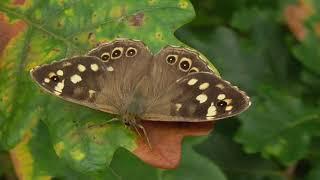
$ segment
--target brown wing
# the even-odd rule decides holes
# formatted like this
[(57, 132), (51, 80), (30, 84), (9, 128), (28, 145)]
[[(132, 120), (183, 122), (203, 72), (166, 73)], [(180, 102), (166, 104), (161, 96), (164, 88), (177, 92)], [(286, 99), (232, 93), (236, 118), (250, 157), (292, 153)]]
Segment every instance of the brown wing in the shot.
[(143, 107), (139, 108), (142, 114), (144, 113), (149, 106), (153, 105), (157, 100), (167, 89), (170, 86), (174, 83), (180, 78), (188, 74), (198, 72), (211, 72), (207, 65), (200, 57), (197, 53), (183, 48), (167, 46), (167, 47), (163, 49), (153, 57), (151, 66), (150, 66), (149, 70), (138, 84), (135, 91), (134, 95), (135, 99), (133, 103)]
[[(106, 67), (104, 63), (99, 59), (95, 57), (87, 56), (78, 56), (80, 57), (75, 57), (50, 64), (40, 66), (35, 68), (31, 70), (31, 75), (34, 80), (46, 91), (65, 100), (86, 106), (95, 109), (99, 109), (103, 111), (116, 114), (118, 111), (116, 108), (115, 103), (111, 100), (103, 102), (100, 97), (102, 92), (104, 88), (110, 88), (111, 84), (104, 82), (105, 78), (112, 74), (110, 73), (106, 73)], [(107, 100), (105, 97), (103, 99)]]
[(250, 101), (247, 95), (242, 91), (211, 73), (207, 72), (200, 72), (198, 73), (192, 73), (179, 79), (178, 81), (171, 86), (151, 105), (149, 107), (142, 118), (145, 120), (160, 121), (185, 121), (189, 122), (210, 121), (216, 120), (233, 116), (242, 112), (248, 108), (250, 104)]
[[(88, 55), (98, 57), (102, 60), (109, 64), (107, 65), (112, 68), (113, 76), (108, 77), (105, 79), (106, 83), (110, 83), (112, 87), (112, 90), (108, 89), (104, 89), (102, 94), (107, 94), (108, 97), (113, 99), (118, 109), (120, 114), (126, 114), (131, 105), (131, 102), (136, 102), (135, 98), (138, 98), (134, 94), (136, 88), (139, 83), (149, 70), (152, 62), (152, 55), (148, 48), (140, 41), (137, 41), (124, 39), (122, 40), (116, 40), (110, 43), (104, 44), (93, 50), (88, 53)], [(118, 57), (117, 54), (121, 51), (122, 56)]]
[[(77, 57), (67, 59), (48, 65), (41, 66), (32, 70), (31, 74), (36, 81), (46, 90), (64, 99), (96, 109), (115, 114), (121, 114), (126, 108), (126, 104), (131, 97), (137, 84), (142, 78), (151, 61), (152, 56), (146, 46), (141, 42), (130, 40), (117, 40), (110, 43), (99, 46), (88, 53), (87, 56)], [(55, 83), (51, 79), (53, 74), (59, 78)], [(60, 77), (58, 70), (63, 71), (63, 73)], [(45, 80), (49, 80), (50, 82), (46, 84)]]

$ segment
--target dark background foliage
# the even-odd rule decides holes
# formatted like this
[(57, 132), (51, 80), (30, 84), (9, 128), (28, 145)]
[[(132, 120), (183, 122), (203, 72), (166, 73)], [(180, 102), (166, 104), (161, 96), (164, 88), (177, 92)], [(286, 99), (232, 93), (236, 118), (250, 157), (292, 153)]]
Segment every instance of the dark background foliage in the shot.
[[(315, 180), (320, 179), (320, 54), (320, 3), (316, 0), (223, 0), (191, 0), (197, 16), (193, 21), (180, 28), (175, 34), (179, 40), (203, 53), (215, 66), (224, 78), (239, 86), (251, 96), (253, 104), (249, 110), (237, 117), (217, 122), (214, 130), (208, 137), (200, 137), (186, 138), (183, 147), (182, 165), (178, 169), (165, 171), (157, 169), (145, 164), (124, 149), (117, 151), (111, 164), (113, 170), (86, 174), (76, 172), (63, 163), (53, 165), (49, 162), (56, 162), (56, 157), (51, 157), (51, 151), (44, 154), (39, 153), (39, 157), (46, 157), (47, 163), (37, 165), (56, 175), (58, 179), (78, 179), (82, 178), (105, 179), (117, 179), (119, 175), (124, 179), (204, 179), (257, 180)], [(0, 154), (0, 176), (4, 179), (15, 179), (14, 168), (6, 151)], [(51, 144), (40, 138), (32, 141), (34, 143)], [(46, 131), (44, 126), (40, 131)]]

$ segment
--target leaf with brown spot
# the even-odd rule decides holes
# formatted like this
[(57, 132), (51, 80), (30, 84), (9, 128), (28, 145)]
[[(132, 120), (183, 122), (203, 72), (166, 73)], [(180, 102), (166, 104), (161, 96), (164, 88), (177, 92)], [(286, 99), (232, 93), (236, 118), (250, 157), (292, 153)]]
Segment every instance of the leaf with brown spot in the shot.
[(129, 16), (129, 21), (130, 25), (135, 26), (141, 26), (143, 25), (144, 17), (144, 13), (138, 13), (134, 15), (130, 17)]
[(18, 34), (18, 33), (23, 31), (25, 26), (25, 22), (24, 24), (23, 21), (14, 22), (13, 24), (10, 23), (6, 20), (4, 15), (2, 14), (0, 14), (0, 57), (1, 55), (1, 54), (8, 42)]

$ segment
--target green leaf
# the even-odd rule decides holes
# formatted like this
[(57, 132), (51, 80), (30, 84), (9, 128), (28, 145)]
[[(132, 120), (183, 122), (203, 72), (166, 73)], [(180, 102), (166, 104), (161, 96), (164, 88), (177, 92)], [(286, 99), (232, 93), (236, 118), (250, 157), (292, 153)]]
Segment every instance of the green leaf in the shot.
[(14, 148), (10, 152), (11, 157), (14, 161), (16, 170), (18, 172), (19, 179), (49, 179), (53, 177), (65, 179), (89, 179), (116, 179), (116, 175), (111, 171), (107, 169), (100, 171), (88, 173), (77, 172), (72, 169), (63, 161), (56, 155), (52, 147), (51, 139), (50, 138), (47, 127), (39, 120), (39, 124), (30, 130), (26, 135), (23, 141), (22, 141)]
[[(231, 138), (221, 132), (221, 130), (217, 130), (204, 143), (196, 147), (197, 152), (200, 152), (213, 161), (226, 174), (228, 179), (247, 180), (259, 180), (263, 179), (278, 180), (284, 180), (285, 178), (279, 166), (271, 161), (265, 160), (258, 156), (260, 155), (249, 155), (242, 151), (241, 145), (234, 143)], [(223, 125), (221, 128), (224, 131), (226, 127)]]
[(93, 124), (102, 123), (111, 118), (108, 115), (64, 102), (54, 97), (50, 98), (39, 90), (31, 80), (28, 71), (37, 65), (50, 62), (74, 55), (85, 53), (99, 42), (108, 41), (118, 37), (143, 40), (154, 53), (167, 44), (182, 45), (174, 36), (173, 32), (179, 27), (192, 19), (194, 15), (193, 7), (188, 0), (179, 0), (175, 1), (167, 0), (162, 1), (154, 0), (145, 1), (113, 0), (102, 3), (98, 0), (90, 1), (64, 1), (54, 0), (50, 1), (34, 0), (28, 0), (22, 5), (13, 5), (8, 1), (0, 1), (0, 12), (13, 22), (23, 22), (24, 26), (16, 36), (12, 38), (3, 51), (1, 58), (0, 85), (0, 97), (4, 97), (0, 102), (0, 142), (3, 148), (10, 149), (18, 143), (29, 129), (34, 127), (40, 119), (48, 126), (53, 145), (58, 156), (67, 162), (73, 168), (82, 172), (99, 170), (103, 169), (111, 162), (113, 154), (118, 147), (123, 147), (131, 151), (137, 147), (135, 134), (118, 123), (114, 123), (99, 127), (87, 128)]
[(306, 6), (309, 6), (313, 9), (311, 9), (312, 13), (307, 12), (306, 11), (306, 15), (308, 13), (311, 15), (305, 20), (304, 21), (306, 22), (301, 22), (303, 26), (306, 35), (305, 36), (301, 43), (292, 45), (292, 51), (293, 53), (302, 64), (308, 69), (312, 71), (318, 75), (320, 75), (320, 52), (318, 48), (320, 45), (320, 33), (319, 29), (320, 15), (319, 11), (320, 9), (320, 3), (317, 1), (311, 0), (305, 2)]
[(256, 105), (248, 111), (248, 113), (241, 115), (241, 120), (243, 124), (236, 138), (237, 141), (243, 143), (245, 146), (246, 151), (251, 153), (260, 152), (267, 157), (276, 157), (281, 160), (284, 164), (289, 165), (303, 158), (306, 154), (310, 144), (311, 137), (316, 134), (320, 125), (320, 120), (319, 109), (310, 107), (304, 103), (297, 97), (291, 95), (286, 90), (274, 90), (273, 87), (268, 87), (261, 89), (260, 97), (254, 97), (251, 102)]
[(307, 178), (307, 180), (315, 180), (320, 178), (320, 165), (317, 165), (317, 166), (313, 168), (311, 172), (309, 174)]
[(319, 152), (320, 146), (320, 140), (319, 136), (316, 138), (314, 138), (313, 142), (310, 149), (309, 156), (309, 162), (312, 164), (310, 172), (308, 174), (306, 179), (308, 180), (312, 180), (319, 179), (320, 177), (320, 150)]

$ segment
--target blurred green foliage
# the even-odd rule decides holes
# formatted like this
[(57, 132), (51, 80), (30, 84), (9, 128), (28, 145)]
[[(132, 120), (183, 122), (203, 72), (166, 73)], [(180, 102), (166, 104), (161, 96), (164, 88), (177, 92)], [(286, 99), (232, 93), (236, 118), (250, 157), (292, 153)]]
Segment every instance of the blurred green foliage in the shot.
[[(39, 169), (40, 176), (43, 171), (60, 179), (116, 179), (120, 178), (133, 180), (138, 179), (181, 180), (190, 179), (205, 180), (209, 179), (222, 180), (226, 179), (235, 180), (320, 180), (320, 38), (314, 28), (320, 21), (320, 3), (316, 0), (310, 0), (306, 1), (314, 10), (313, 14), (307, 18), (304, 25), (308, 32), (303, 40), (298, 41), (287, 25), (284, 12), (289, 5), (298, 3), (294, 0), (231, 0), (227, 1), (215, 0), (192, 0), (197, 15), (195, 19), (178, 30), (175, 34), (179, 40), (203, 53), (215, 66), (220, 72), (222, 77), (239, 86), (251, 96), (253, 104), (249, 110), (237, 117), (222, 121), (216, 123), (215, 129), (208, 138), (204, 137), (188, 138), (184, 141), (182, 163), (178, 169), (164, 171), (145, 164), (125, 149), (117, 151), (111, 163), (110, 168), (89, 174), (83, 174), (71, 168), (69, 164), (58, 159), (53, 151), (42, 152), (51, 144), (47, 127), (42, 123), (33, 129), (35, 133), (41, 135), (31, 141), (34, 153), (38, 155), (35, 167)], [(11, 168), (3, 168), (7, 161), (1, 161), (0, 174), (12, 174)]]

